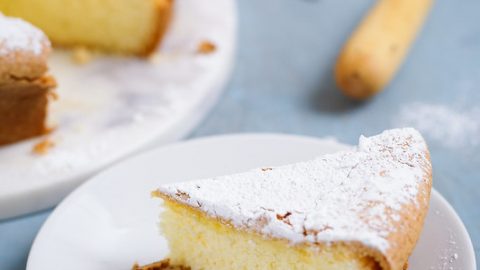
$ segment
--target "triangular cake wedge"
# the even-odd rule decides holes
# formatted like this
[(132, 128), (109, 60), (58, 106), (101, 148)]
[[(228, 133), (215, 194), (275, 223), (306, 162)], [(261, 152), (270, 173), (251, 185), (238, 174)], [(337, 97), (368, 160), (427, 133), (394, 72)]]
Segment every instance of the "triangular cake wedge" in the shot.
[(173, 264), (189, 266), (193, 270), (281, 269), (322, 270), (328, 269), (343, 270), (367, 269), (398, 270), (405, 269), (410, 255), (419, 237), (428, 208), (431, 188), (431, 166), (428, 149), (423, 138), (416, 130), (408, 128), (388, 130), (377, 136), (360, 138), (358, 146), (351, 150), (322, 156), (313, 160), (279, 167), (261, 168), (244, 173), (163, 186), (153, 193), (163, 199), (165, 208), (161, 217), (161, 230), (169, 242), (170, 250), (169, 258)]

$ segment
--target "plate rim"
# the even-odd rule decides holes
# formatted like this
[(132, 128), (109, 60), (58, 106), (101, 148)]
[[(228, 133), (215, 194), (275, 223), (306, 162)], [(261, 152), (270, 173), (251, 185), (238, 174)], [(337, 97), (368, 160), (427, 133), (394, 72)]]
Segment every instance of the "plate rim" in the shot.
[[(218, 140), (233, 140), (257, 138), (269, 138), (294, 139), (308, 141), (315, 143), (331, 141), (347, 147), (352, 145), (342, 143), (331, 137), (317, 137), (287, 133), (253, 132), (249, 133), (240, 133), (220, 134), (195, 138), (188, 140), (175, 142), (170, 144), (158, 146), (154, 148), (128, 157), (110, 166), (94, 175), (80, 185), (60, 202), (48, 217), (39, 230), (33, 241), (28, 255), (26, 267), (27, 270), (32, 270), (31, 259), (36, 251), (39, 242), (47, 227), (59, 217), (61, 212), (68, 208), (70, 201), (76, 199), (77, 195), (94, 185), (99, 181), (106, 181), (103, 175), (107, 175), (118, 168), (124, 166), (133, 160), (140, 159), (144, 156), (155, 155), (156, 152), (161, 152), (167, 149)], [(476, 269), (476, 258), (472, 240), (469, 233), (460, 217), (453, 207), (438, 190), (432, 187), (431, 197), (437, 199), (446, 209), (459, 229), (462, 238), (468, 239), (465, 249), (468, 254), (469, 262), (471, 269)]]

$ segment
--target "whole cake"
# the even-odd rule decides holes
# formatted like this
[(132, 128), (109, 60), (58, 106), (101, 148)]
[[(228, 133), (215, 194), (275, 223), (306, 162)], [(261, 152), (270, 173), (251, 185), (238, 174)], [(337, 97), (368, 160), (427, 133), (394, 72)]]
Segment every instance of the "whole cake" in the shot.
[(7, 15), (23, 18), (43, 30), (55, 45), (68, 46), (83, 46), (109, 52), (144, 56), (148, 55), (154, 51), (166, 30), (172, 13), (173, 0), (46, 0), (0, 0), (0, 11)]
[(401, 270), (406, 268), (409, 257), (419, 237), (428, 208), (431, 188), (431, 166), (427, 146), (420, 134), (414, 129), (396, 129), (386, 131), (379, 135), (367, 138), (362, 136), (357, 147), (351, 150), (319, 157), (313, 160), (279, 167), (261, 168), (245, 173), (162, 186), (152, 194), (163, 199), (165, 208), (161, 217), (161, 229), (169, 242), (171, 263), (190, 267), (194, 270), (218, 269), (223, 270), (257, 269), (340, 270)]
[(30, 24), (20, 19), (5, 17), (0, 12), (0, 145), (11, 143), (43, 134), (47, 131), (46, 123), (48, 102), (52, 95), (52, 90), (56, 84), (54, 78), (47, 74), (47, 57), (51, 49), (49, 40), (41, 31)]

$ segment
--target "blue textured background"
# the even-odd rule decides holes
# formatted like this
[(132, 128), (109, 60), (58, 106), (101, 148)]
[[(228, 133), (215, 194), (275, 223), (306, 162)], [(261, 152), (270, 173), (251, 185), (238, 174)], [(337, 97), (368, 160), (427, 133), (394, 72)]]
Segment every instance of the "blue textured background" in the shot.
[[(191, 138), (215, 134), (242, 132), (277, 132), (301, 134), (315, 136), (334, 136), (343, 142), (355, 144), (360, 134), (370, 135), (398, 125), (400, 112), (410, 109), (415, 110), (415, 104), (426, 104), (443, 107), (455, 113), (468, 113), (470, 136), (459, 136), (458, 140), (468, 141), (446, 144), (440, 135), (425, 130), (424, 134), (429, 143), (434, 167), (434, 187), (441, 192), (457, 211), (468, 229), (473, 241), (478, 261), (480, 245), (480, 154), (480, 34), (480, 0), (437, 0), (430, 17), (403, 67), (386, 91), (367, 103), (361, 104), (352, 103), (341, 96), (336, 89), (332, 77), (332, 68), (339, 49), (373, 1), (367, 0), (309, 0), (242, 0), (238, 2), (240, 23), (237, 61), (233, 76), (222, 99), (205, 121), (192, 133)], [(31, 242), (44, 220), (48, 217), (48, 211), (0, 223), (0, 269), (24, 269)], [(457, 127), (455, 123), (440, 123), (447, 132)]]

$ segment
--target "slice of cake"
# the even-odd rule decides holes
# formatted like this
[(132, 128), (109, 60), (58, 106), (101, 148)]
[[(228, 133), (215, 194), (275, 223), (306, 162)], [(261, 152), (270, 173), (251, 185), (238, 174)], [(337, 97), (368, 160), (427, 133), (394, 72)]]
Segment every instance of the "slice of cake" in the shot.
[(285, 166), (259, 169), (244, 173), (163, 186), (153, 193), (164, 200), (165, 209), (161, 217), (161, 228), (169, 243), (170, 251), (169, 259), (174, 264), (189, 266), (193, 270), (287, 269), (310, 270), (346, 270), (365, 269), (403, 270), (420, 234), (428, 207), (431, 188), (431, 166), (427, 147), (421, 135), (413, 129), (394, 129), (369, 138), (361, 137), (358, 146), (354, 150), (323, 156), (310, 161)]
[(43, 134), (47, 131), (46, 123), (47, 107), (52, 91), (56, 84), (54, 78), (46, 74), (47, 68), (47, 57), (51, 49), (49, 40), (41, 31), (30, 24), (20, 19), (5, 17), (0, 12), (0, 145), (11, 143)]
[(118, 53), (144, 56), (148, 55), (154, 51), (166, 30), (172, 13), (173, 0), (47, 0), (0, 0), (0, 11), (7, 15), (20, 17), (34, 24), (45, 32), (55, 45), (70, 46), (83, 46), (104, 51)]

